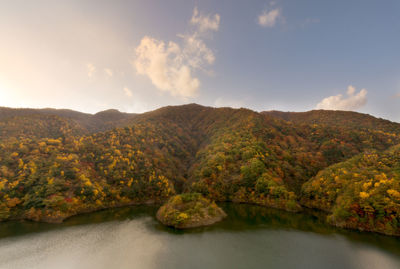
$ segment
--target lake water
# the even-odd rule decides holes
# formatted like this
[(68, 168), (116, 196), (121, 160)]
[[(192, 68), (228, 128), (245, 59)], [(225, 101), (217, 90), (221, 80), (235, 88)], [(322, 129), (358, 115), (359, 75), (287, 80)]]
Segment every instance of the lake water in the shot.
[(61, 224), (50, 224), (27, 222), (12, 222), (0, 223), (0, 268), (48, 269), (124, 269), (171, 268), (175, 269), (218, 268), (242, 268), (246, 269), (257, 268), (316, 268), (320, 268), (400, 269), (400, 239), (374, 234), (345, 231), (327, 226), (316, 214), (295, 214), (249, 205), (222, 204), (229, 217), (215, 226), (186, 231), (178, 231), (160, 225), (154, 217), (157, 207), (141, 206), (109, 210), (73, 217)]

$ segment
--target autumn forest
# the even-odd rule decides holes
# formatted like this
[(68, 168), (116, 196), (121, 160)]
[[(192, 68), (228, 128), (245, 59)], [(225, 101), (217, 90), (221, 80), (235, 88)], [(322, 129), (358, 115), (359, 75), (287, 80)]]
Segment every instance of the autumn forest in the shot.
[(214, 108), (192, 104), (180, 106), (172, 106), (141, 114), (131, 114), (108, 110), (92, 115), (69, 110), (0, 108), (0, 221), (23, 219), (48, 222), (60, 222), (69, 216), (107, 208), (138, 204), (160, 204), (177, 193), (198, 193), (217, 202), (249, 203), (294, 212), (300, 212), (309, 208), (325, 212), (327, 223), (340, 227), (400, 236), (400, 146), (400, 124), (354, 112), (319, 110), (299, 113), (272, 111), (258, 113), (247, 109)]

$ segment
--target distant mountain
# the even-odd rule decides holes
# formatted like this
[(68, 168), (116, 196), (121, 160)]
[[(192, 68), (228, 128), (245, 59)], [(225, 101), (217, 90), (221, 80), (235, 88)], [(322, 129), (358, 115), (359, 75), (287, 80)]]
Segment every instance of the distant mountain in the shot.
[(270, 111), (261, 112), (262, 114), (298, 124), (315, 124), (331, 126), (339, 126), (340, 128), (365, 129), (378, 129), (385, 132), (400, 132), (400, 124), (379, 118), (376, 118), (370, 115), (356, 112), (348, 111), (315, 110), (306, 112), (292, 112)]
[(71, 119), (49, 114), (26, 114), (28, 115), (23, 115), (7, 117), (0, 119), (0, 141), (5, 140), (17, 140), (23, 138), (56, 138), (68, 136), (77, 136), (87, 134), (89, 133), (87, 129), (75, 121)]
[(102, 111), (95, 114), (94, 114), (92, 118), (96, 119), (102, 122), (111, 122), (120, 121), (126, 119), (131, 118), (137, 114), (124, 113), (119, 111), (115, 109), (110, 109), (108, 110)]
[[(273, 112), (258, 113), (247, 109), (215, 108), (189, 104), (190, 105), (164, 107), (144, 114), (125, 114), (112, 109), (92, 115), (66, 110), (28, 110), (0, 109), (0, 199), (0, 219), (21, 218), (45, 221), (60, 221), (64, 218), (81, 212), (122, 205), (163, 201), (175, 193), (186, 192), (198, 192), (214, 200), (250, 203), (293, 211), (301, 211), (304, 206), (316, 208), (321, 195), (331, 197), (334, 189), (327, 189), (315, 179), (331, 166), (367, 152), (381, 152), (400, 143), (400, 124), (358, 113), (338, 111), (313, 111), (301, 113)], [(400, 226), (393, 221), (388, 225), (396, 232), (374, 228), (369, 230), (396, 234)], [(399, 186), (394, 184), (393, 189), (400, 192)], [(400, 211), (389, 211), (397, 217)], [(309, 188), (310, 184), (321, 193)], [(365, 227), (356, 222), (355, 227)], [(387, 212), (387, 208), (375, 209)]]
[(42, 109), (20, 108), (14, 108), (0, 107), (0, 120), (7, 118), (19, 116), (26, 116), (34, 114), (47, 115), (54, 115), (62, 117), (70, 118), (78, 120), (80, 119), (87, 118), (91, 116), (91, 114), (84, 113), (71, 110), (67, 109), (58, 109), (46, 108)]
[(47, 137), (56, 138), (67, 135), (81, 135), (108, 130), (124, 124), (123, 121), (134, 118), (136, 114), (123, 113), (116, 110), (110, 110), (99, 112), (94, 115), (66, 109), (52, 109), (48, 108), (44, 109), (20, 109), (0, 107), (0, 140), (6, 138), (12, 137), (16, 138), (21, 137)]

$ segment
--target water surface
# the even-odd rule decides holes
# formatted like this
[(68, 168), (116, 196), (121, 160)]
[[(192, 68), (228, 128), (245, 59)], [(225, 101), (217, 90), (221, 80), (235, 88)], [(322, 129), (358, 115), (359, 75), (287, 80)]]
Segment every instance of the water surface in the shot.
[(109, 210), (73, 217), (61, 224), (50, 224), (27, 222), (8, 222), (0, 224), (0, 268), (81, 269), (108, 269), (187, 268), (191, 269), (202, 268), (308, 268), (353, 268), (374, 269), (378, 268), (395, 269), (400, 268), (400, 239), (381, 235), (340, 230), (326, 225), (320, 216), (311, 213), (295, 214), (249, 205), (224, 204), (223, 207), (230, 216), (222, 222), (214, 226), (186, 231), (180, 231), (165, 227), (159, 224), (154, 217), (157, 207), (141, 206)]

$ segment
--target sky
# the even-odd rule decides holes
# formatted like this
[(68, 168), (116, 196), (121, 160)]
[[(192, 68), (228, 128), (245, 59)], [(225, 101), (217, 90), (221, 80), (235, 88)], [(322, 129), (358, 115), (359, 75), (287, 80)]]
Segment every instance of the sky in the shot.
[(269, 110), (304, 111), (315, 109), (329, 109), (357, 111), (400, 122), (400, 0), (338, 0), (334, 1), (306, 0), (247, 1), (243, 0), (131, 0), (34, 0), (0, 0), (0, 106), (41, 108), (45, 107), (66, 108), (92, 113), (112, 108), (122, 111), (140, 113), (168, 105), (195, 103), (210, 106), (244, 107), (259, 111)]

